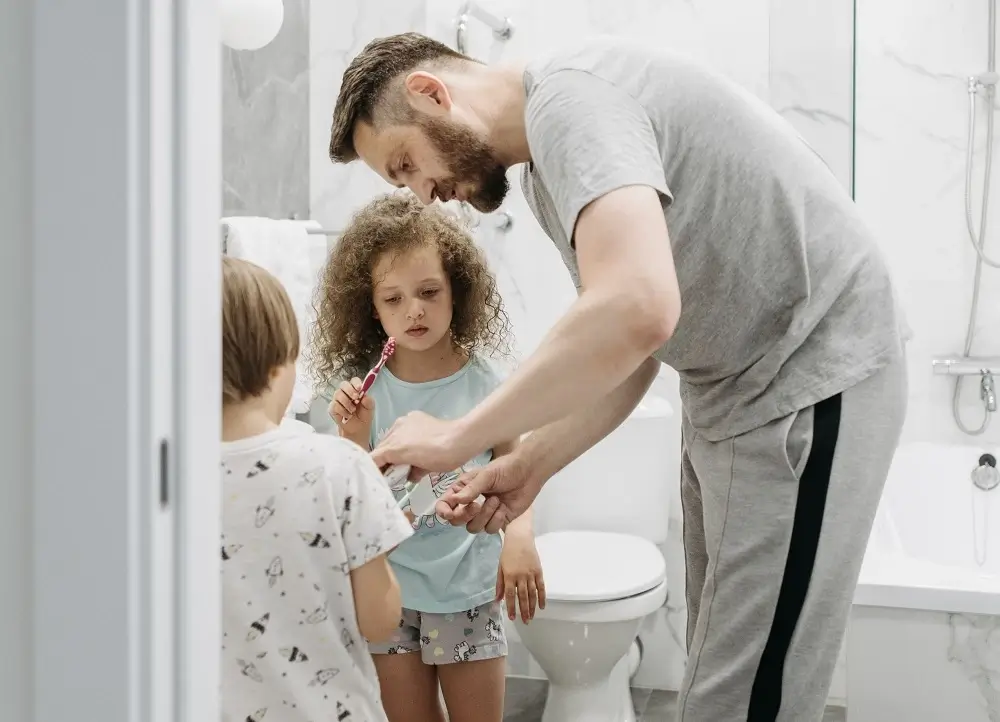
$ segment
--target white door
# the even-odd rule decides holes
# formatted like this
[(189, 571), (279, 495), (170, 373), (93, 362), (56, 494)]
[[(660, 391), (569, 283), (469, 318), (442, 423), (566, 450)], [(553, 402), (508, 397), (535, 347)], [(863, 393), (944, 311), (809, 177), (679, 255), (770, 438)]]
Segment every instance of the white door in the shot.
[(32, 493), (31, 668), (33, 721), (204, 722), (218, 719), (219, 510), (218, 477), (220, 383), (219, 332), (220, 48), (214, 0), (34, 0), (32, 24), (33, 72), (32, 129), (32, 236)]

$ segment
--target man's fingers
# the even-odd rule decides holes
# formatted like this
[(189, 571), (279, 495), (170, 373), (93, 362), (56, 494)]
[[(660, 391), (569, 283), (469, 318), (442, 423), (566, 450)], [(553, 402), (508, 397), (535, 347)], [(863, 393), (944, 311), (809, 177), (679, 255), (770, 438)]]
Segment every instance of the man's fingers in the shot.
[(475, 502), (467, 505), (458, 505), (453, 508), (443, 496), (437, 503), (435, 507), (436, 512), (439, 516), (453, 526), (461, 526), (468, 525), (481, 511), (481, 505)]
[(371, 458), (377, 467), (384, 472), (387, 467), (395, 463), (395, 455), (392, 449), (379, 445), (371, 453)]
[[(508, 521), (508, 515), (506, 506), (502, 504), (498, 504), (498, 508), (495, 510), (485, 526), (485, 531), (490, 534), (496, 534), (501, 530), (506, 528)], [(491, 501), (496, 497), (488, 499)]]
[(454, 500), (454, 505), (467, 505), (473, 503), (482, 495), (490, 489), (491, 485), (488, 474), (482, 474), (480, 469), (462, 474), (448, 490), (445, 495)]
[(479, 533), (490, 523), (495, 512), (501, 505), (500, 501), (495, 497), (487, 497), (479, 512), (467, 525), (467, 530), (471, 533)]

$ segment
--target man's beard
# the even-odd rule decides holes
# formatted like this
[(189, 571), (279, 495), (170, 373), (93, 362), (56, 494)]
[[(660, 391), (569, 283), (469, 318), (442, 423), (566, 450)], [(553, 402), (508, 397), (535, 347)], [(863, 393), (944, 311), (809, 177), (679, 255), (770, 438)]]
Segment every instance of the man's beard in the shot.
[(491, 147), (466, 127), (434, 119), (424, 119), (418, 124), (441, 156), (443, 162), (450, 172), (450, 191), (455, 191), (458, 184), (467, 184), (474, 188), (468, 202), (477, 210), (484, 213), (496, 212), (509, 192), (509, 183), (506, 176), (506, 169), (496, 158)]

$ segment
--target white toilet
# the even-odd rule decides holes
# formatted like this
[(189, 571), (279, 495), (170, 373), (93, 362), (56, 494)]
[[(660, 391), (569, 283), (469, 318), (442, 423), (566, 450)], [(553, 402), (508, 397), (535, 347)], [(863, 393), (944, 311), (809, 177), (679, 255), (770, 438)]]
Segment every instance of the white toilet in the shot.
[(619, 428), (548, 482), (534, 505), (538, 549), (545, 579), (547, 606), (527, 625), (517, 621), (517, 632), (550, 681), (542, 722), (636, 722), (628, 681), (638, 665), (637, 633), (644, 618), (666, 603), (667, 587), (665, 564), (658, 545), (666, 541), (669, 512), (669, 485), (675, 483), (679, 472), (679, 446), (669, 402), (651, 393)]

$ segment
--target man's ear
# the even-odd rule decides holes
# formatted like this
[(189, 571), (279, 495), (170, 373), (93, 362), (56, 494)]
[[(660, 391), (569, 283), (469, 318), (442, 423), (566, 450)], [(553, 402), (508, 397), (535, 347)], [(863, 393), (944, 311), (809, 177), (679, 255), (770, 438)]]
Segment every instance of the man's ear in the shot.
[(445, 115), (449, 113), (452, 107), (452, 100), (446, 85), (438, 76), (424, 71), (414, 71), (408, 75), (404, 81), (404, 86), (409, 104), (416, 110), (435, 116)]

